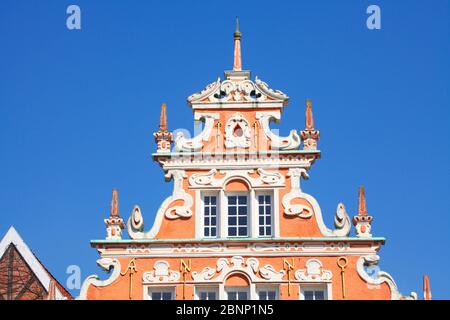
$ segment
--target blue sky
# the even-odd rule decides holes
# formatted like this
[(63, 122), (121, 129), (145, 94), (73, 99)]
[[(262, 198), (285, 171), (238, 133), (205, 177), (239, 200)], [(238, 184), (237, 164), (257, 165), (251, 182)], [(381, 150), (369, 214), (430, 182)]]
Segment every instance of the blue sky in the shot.
[[(167, 102), (170, 129), (193, 128), (192, 112), (186, 103), (186, 97), (213, 81), (232, 65), (234, 18), (238, 14), (243, 35), (243, 67), (292, 98), (279, 127), (282, 134), (304, 127), (304, 99), (312, 98), (316, 125), (321, 131), (320, 147), (323, 156), (310, 171), (311, 180), (303, 184), (304, 191), (314, 195), (321, 205), (327, 225), (332, 226), (336, 204), (342, 200), (351, 215), (356, 214), (358, 185), (365, 184), (369, 213), (374, 216), (373, 235), (387, 237), (386, 245), (380, 252), (382, 269), (392, 274), (402, 293), (416, 291), (422, 296), (422, 274), (429, 273), (434, 298), (449, 298), (450, 194), (449, 160), (450, 114), (449, 80), (450, 76), (450, 6), (448, 1), (247, 1), (238, 5), (221, 1), (48, 1), (1, 0), (0, 9), (0, 235), (13, 224), (27, 243), (61, 282), (65, 283), (67, 266), (74, 264), (81, 266), (83, 279), (91, 273), (104, 274), (95, 264), (98, 254), (89, 245), (90, 239), (102, 239), (105, 235), (104, 218), (108, 216), (111, 187), (120, 189), (120, 214), (127, 219), (134, 203), (140, 205), (148, 228), (160, 203), (170, 194), (172, 185), (163, 181), (163, 171), (150, 159), (155, 147), (152, 134), (157, 128), (160, 103)], [(70, 31), (66, 28), (66, 7), (71, 4), (80, 5), (82, 15), (82, 30)], [(366, 9), (372, 3), (381, 7), (382, 30), (366, 29)]]

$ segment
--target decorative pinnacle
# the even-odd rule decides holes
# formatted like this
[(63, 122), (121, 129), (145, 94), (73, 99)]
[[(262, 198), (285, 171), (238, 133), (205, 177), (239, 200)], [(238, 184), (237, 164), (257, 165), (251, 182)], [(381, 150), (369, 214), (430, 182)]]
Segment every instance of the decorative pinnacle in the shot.
[(110, 216), (113, 217), (119, 217), (119, 209), (118, 194), (118, 190), (116, 189), (112, 189), (112, 196), (111, 201)]
[(234, 33), (234, 56), (233, 71), (242, 71), (241, 49), (240, 41), (242, 33), (239, 31), (239, 24), (237, 16), (236, 18), (236, 30)]
[(305, 124), (306, 130), (314, 130), (314, 122), (312, 110), (312, 101), (309, 99), (307, 99), (306, 102), (306, 119)]
[(361, 216), (365, 216), (367, 215), (366, 202), (365, 191), (363, 186), (360, 186), (359, 190), (358, 209), (358, 215)]
[(426, 300), (432, 300), (431, 290), (429, 277), (428, 275), (424, 275), (423, 280), (423, 299)]
[(167, 108), (165, 103), (164, 102), (161, 106), (160, 118), (159, 129), (158, 131), (165, 132), (166, 132), (168, 128), (167, 127), (167, 119), (166, 108)]

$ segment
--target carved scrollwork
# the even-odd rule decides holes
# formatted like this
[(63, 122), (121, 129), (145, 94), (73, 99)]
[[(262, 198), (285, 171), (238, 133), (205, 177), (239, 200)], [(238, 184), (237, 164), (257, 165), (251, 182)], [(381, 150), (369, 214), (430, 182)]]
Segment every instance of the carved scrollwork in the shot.
[(104, 280), (100, 280), (97, 275), (91, 275), (87, 277), (83, 283), (81, 288), (79, 297), (77, 299), (83, 300), (87, 299), (87, 293), (90, 286), (92, 285), (96, 287), (104, 287), (109, 285), (115, 281), (119, 277), (121, 270), (120, 260), (113, 258), (101, 258), (96, 261), (98, 266), (106, 272), (110, 273), (110, 277)]
[[(394, 280), (391, 275), (386, 272), (378, 270), (379, 269), (377, 266), (379, 262), (380, 258), (378, 255), (369, 255), (365, 256), (362, 256), (358, 259), (356, 268), (359, 275), (366, 282), (371, 285), (377, 286), (385, 283), (389, 286), (391, 294), (391, 300), (397, 300), (404, 299), (413, 300), (417, 300), (417, 295), (415, 292), (411, 292), (409, 296), (404, 296), (400, 293), (396, 284)], [(371, 269), (371, 271), (374, 271), (372, 275), (367, 274), (367, 269)]]
[(301, 139), (295, 130), (291, 130), (290, 135), (285, 137), (281, 137), (273, 133), (270, 127), (270, 122), (273, 120), (280, 120), (280, 112), (257, 112), (256, 116), (265, 135), (270, 141), (271, 149), (280, 150), (294, 150), (299, 149), (301, 143)]
[(332, 272), (328, 270), (324, 270), (321, 261), (317, 259), (309, 259), (306, 263), (306, 269), (300, 269), (295, 272), (295, 278), (300, 281), (317, 282), (330, 281), (332, 278)]
[(240, 112), (237, 112), (228, 120), (225, 126), (225, 144), (226, 148), (249, 148), (251, 141), (251, 131), (250, 126), (247, 120), (243, 116)]
[(191, 195), (185, 192), (183, 188), (183, 179), (187, 177), (183, 170), (170, 170), (166, 175), (166, 179), (170, 179), (172, 177), (174, 180), (174, 187), (172, 196), (170, 198), (170, 202), (173, 202), (177, 200), (183, 200), (185, 204), (166, 208), (165, 215), (167, 219), (187, 218), (192, 216), (192, 212), (191, 208), (193, 204), (193, 200)]
[(216, 273), (216, 269), (210, 268), (211, 267), (206, 267), (200, 272), (193, 271), (191, 274), (194, 281), (200, 281), (211, 280), (214, 276)]
[(332, 230), (332, 234), (333, 236), (342, 237), (348, 236), (350, 232), (351, 228), (351, 221), (349, 216), (346, 211), (344, 204), (340, 203), (339, 203), (336, 210), (336, 216), (335, 214), (334, 224), (336, 229)]
[(186, 152), (199, 151), (203, 146), (204, 142), (209, 140), (211, 133), (213, 129), (215, 120), (219, 118), (219, 115), (214, 113), (207, 113), (203, 114), (196, 114), (196, 120), (204, 120), (204, 128), (202, 132), (196, 136), (192, 138), (186, 138), (183, 132), (177, 132), (175, 140), (175, 144), (174, 147), (175, 151), (188, 151)]
[[(135, 239), (149, 239), (155, 236), (162, 222), (164, 215), (167, 219), (188, 218), (192, 216), (192, 209), (193, 201), (192, 196), (183, 190), (183, 179), (187, 177), (184, 170), (169, 170), (166, 175), (166, 179), (173, 178), (174, 182), (173, 192), (172, 195), (165, 199), (159, 208), (156, 216), (154, 225), (151, 230), (147, 232), (143, 232), (144, 226), (144, 220), (139, 206), (134, 206), (133, 210), (127, 222), (127, 228), (130, 238)], [(183, 200), (183, 205), (169, 207), (175, 200)]]
[(154, 270), (147, 272), (143, 272), (143, 283), (167, 283), (177, 281), (180, 279), (180, 272), (176, 271), (170, 270), (170, 266), (168, 262), (160, 260), (154, 263)]
[(276, 281), (282, 281), (283, 277), (285, 276), (286, 272), (285, 270), (276, 271), (274, 267), (271, 265), (264, 265), (266, 266), (260, 268), (259, 271), (261, 277), (267, 280)]
[(274, 90), (269, 88), (268, 84), (255, 77), (255, 83), (252, 80), (246, 79), (239, 81), (224, 80), (222, 83), (219, 77), (217, 81), (210, 84), (204, 89), (198, 93), (195, 93), (188, 97), (188, 103), (195, 104), (221, 102), (264, 101), (280, 101), (286, 104), (289, 98), (288, 96), (279, 90)]
[(300, 180), (303, 175), (306, 179), (308, 176), (305, 169), (301, 168), (290, 168), (287, 176), (291, 178), (291, 188), (290, 192), (283, 197), (282, 202), (284, 209), (284, 213), (289, 216), (297, 216), (306, 219), (312, 217), (312, 210), (309, 206), (302, 204), (292, 204), (292, 200), (296, 198), (301, 198), (303, 194), (300, 188)]
[[(249, 258), (245, 260), (242, 256), (234, 256), (229, 259), (223, 258), (217, 259), (216, 268), (206, 267), (201, 272), (192, 272), (193, 281), (206, 282), (223, 282), (231, 273), (238, 272), (244, 273), (253, 281), (260, 281), (264, 280), (269, 281), (281, 281), (285, 274), (284, 270), (277, 271), (270, 265), (266, 265), (263, 267), (259, 268), (259, 260), (255, 258)], [(256, 275), (260, 274), (261, 278)]]
[(257, 171), (260, 176), (261, 179), (263, 183), (269, 184), (284, 183), (284, 179), (283, 175), (278, 172), (268, 172), (261, 168), (258, 168)]
[(216, 174), (217, 170), (216, 169), (212, 169), (206, 173), (199, 173), (193, 174), (189, 177), (189, 181), (190, 185), (201, 185), (199, 186), (209, 185), (213, 182), (215, 174)]

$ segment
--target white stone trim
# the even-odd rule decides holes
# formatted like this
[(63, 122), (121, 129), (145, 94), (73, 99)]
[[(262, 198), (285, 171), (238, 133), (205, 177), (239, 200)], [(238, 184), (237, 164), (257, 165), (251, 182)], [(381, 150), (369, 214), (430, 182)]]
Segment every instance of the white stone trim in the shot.
[(218, 285), (196, 285), (194, 288), (194, 300), (200, 300), (200, 293), (203, 292), (212, 292), (216, 293), (216, 300), (219, 300), (220, 294), (219, 292), (220, 290)]
[(143, 244), (129, 245), (124, 248), (113, 247), (108, 249), (98, 248), (102, 256), (109, 257), (125, 257), (134, 256), (143, 258), (148, 257), (227, 257), (231, 255), (246, 256), (263, 256), (272, 257), (295, 256), (335, 256), (350, 255), (354, 256), (369, 255), (375, 254), (380, 249), (381, 243), (373, 243), (370, 248), (362, 248), (358, 246), (352, 247), (352, 243), (347, 241), (336, 244), (327, 244), (324, 242), (293, 242), (287, 243), (283, 241), (277, 242), (277, 238), (270, 242), (256, 243), (247, 243), (243, 237), (243, 242), (237, 242), (240, 248), (238, 251), (236, 248), (236, 242), (229, 243), (225, 240), (220, 239), (216, 242), (208, 244), (189, 243), (187, 244)]
[[(273, 188), (277, 187), (280, 188), (285, 186), (285, 179), (283, 175), (278, 172), (270, 172), (259, 167), (256, 171), (259, 176), (255, 178), (249, 175), (255, 171), (253, 170), (238, 170), (234, 169), (226, 170), (220, 170), (212, 169), (205, 173), (195, 173), (190, 176), (188, 180), (190, 189), (221, 189), (225, 188), (228, 182), (235, 179), (244, 180), (250, 189), (266, 188), (270, 187)], [(225, 176), (219, 178), (215, 178), (217, 172)]]
[(291, 178), (291, 191), (283, 196), (282, 202), (284, 209), (284, 214), (289, 215), (297, 215), (302, 218), (310, 218), (312, 215), (310, 208), (304, 205), (296, 204), (291, 204), (291, 201), (295, 198), (302, 198), (308, 201), (312, 207), (317, 224), (321, 233), (325, 237), (344, 237), (349, 235), (351, 227), (350, 220), (343, 204), (338, 204), (335, 220), (335, 225), (336, 229), (332, 230), (327, 228), (323, 220), (321, 208), (314, 197), (301, 191), (300, 182), (302, 176), (306, 178), (308, 177), (305, 169), (301, 168), (290, 168), (288, 174)]
[(268, 112), (256, 112), (256, 118), (259, 122), (262, 129), (267, 139), (271, 141), (270, 145), (271, 149), (278, 150), (294, 150), (299, 149), (301, 143), (301, 139), (296, 130), (291, 130), (289, 136), (281, 137), (273, 133), (270, 127), (270, 122), (273, 120), (280, 120), (281, 116), (280, 111), (272, 111)]
[(110, 277), (104, 280), (99, 279), (98, 275), (91, 275), (87, 277), (84, 281), (80, 290), (80, 294), (79, 295), (78, 300), (87, 300), (87, 294), (88, 290), (91, 285), (98, 287), (105, 287), (109, 285), (115, 281), (119, 277), (121, 269), (120, 261), (116, 258), (101, 257), (103, 258), (97, 260), (97, 265), (104, 270), (111, 273)]
[(186, 138), (183, 132), (180, 131), (176, 133), (175, 141), (174, 146), (174, 150), (178, 152), (183, 151), (191, 152), (192, 151), (197, 151), (201, 150), (203, 146), (205, 141), (208, 141), (212, 131), (214, 127), (215, 120), (219, 119), (220, 115), (217, 113), (196, 113), (194, 116), (197, 121), (204, 119), (204, 128), (202, 132), (196, 136), (192, 138)]
[(279, 190), (274, 188), (273, 193), (273, 232), (274, 238), (279, 238), (280, 236), (280, 217), (279, 198)]
[(300, 283), (299, 288), (299, 299), (301, 300), (305, 300), (304, 293), (307, 289), (319, 288), (324, 290), (325, 295), (324, 298), (326, 300), (333, 300), (332, 291), (332, 283), (319, 283), (315, 282), (317, 283)]
[(374, 276), (370, 276), (366, 271), (365, 266), (376, 267), (381, 257), (375, 254), (371, 255), (361, 256), (357, 262), (356, 268), (359, 276), (369, 285), (374, 286), (378, 286), (384, 283), (388, 285), (390, 290), (391, 296), (390, 295), (391, 300), (397, 300), (404, 299), (413, 300), (417, 300), (417, 295), (415, 292), (411, 292), (409, 296), (404, 296), (400, 293), (396, 284), (394, 280), (391, 275), (386, 272), (382, 271), (375, 270)]
[[(259, 260), (253, 257), (245, 259), (241, 256), (233, 256), (230, 258), (219, 258), (216, 263), (216, 267), (206, 267), (200, 272), (195, 271), (191, 273), (193, 281), (196, 283), (222, 283), (222, 285), (229, 276), (236, 273), (245, 275), (249, 279), (249, 283), (262, 283), (280, 282), (285, 274), (284, 270), (277, 271), (270, 265), (266, 265), (259, 269)], [(261, 268), (263, 271), (264, 277), (260, 277), (259, 275)]]
[(254, 83), (252, 80), (244, 78), (239, 81), (234, 81), (227, 79), (223, 81), (219, 78), (214, 82), (207, 85), (205, 89), (188, 97), (188, 102), (193, 109), (200, 108), (226, 108), (231, 108), (237, 106), (242, 108), (248, 105), (252, 108), (263, 107), (267, 104), (273, 108), (275, 104), (281, 107), (288, 102), (289, 97), (279, 90), (273, 90), (267, 84), (256, 77)]
[[(243, 116), (240, 112), (237, 112), (231, 116), (227, 121), (225, 127), (225, 148), (246, 148), (250, 147), (251, 139), (251, 130), (249, 122)], [(236, 127), (240, 127), (242, 131), (242, 135), (237, 137), (234, 133)]]
[[(166, 175), (166, 179), (173, 178), (174, 182), (173, 192), (172, 195), (165, 199), (158, 210), (152, 228), (147, 232), (143, 232), (144, 226), (144, 220), (139, 206), (135, 206), (127, 222), (127, 228), (130, 238), (135, 239), (150, 239), (155, 237), (159, 230), (163, 220), (164, 216), (169, 219), (176, 219), (181, 217), (188, 218), (192, 216), (192, 210), (193, 200), (191, 195), (185, 192), (183, 188), (183, 179), (187, 177), (183, 170), (169, 170)], [(170, 203), (178, 199), (184, 200), (184, 206), (179, 206), (169, 207)]]
[(307, 267), (304, 269), (300, 269), (296, 270), (295, 274), (295, 278), (300, 281), (312, 282), (316, 283), (317, 282), (331, 282), (332, 277), (333, 275), (331, 271), (323, 269), (323, 266), (321, 261), (315, 258), (312, 258), (307, 261), (305, 265)]
[(153, 268), (155, 270), (144, 272), (142, 278), (143, 284), (150, 284), (163, 283), (178, 282), (180, 279), (180, 271), (174, 271), (170, 269), (170, 265), (167, 261), (159, 260), (154, 263)]

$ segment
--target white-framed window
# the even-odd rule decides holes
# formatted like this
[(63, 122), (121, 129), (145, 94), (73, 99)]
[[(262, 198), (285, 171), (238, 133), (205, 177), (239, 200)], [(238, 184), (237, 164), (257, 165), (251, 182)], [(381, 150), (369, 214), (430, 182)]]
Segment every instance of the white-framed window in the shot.
[(248, 287), (230, 287), (225, 289), (227, 300), (250, 300), (249, 289)]
[(228, 237), (247, 237), (249, 232), (249, 219), (248, 215), (249, 211), (248, 194), (227, 194), (228, 228)]
[(301, 285), (301, 291), (300, 289), (301, 295), (301, 299), (304, 300), (328, 300), (327, 288), (326, 285)]
[(205, 194), (203, 197), (203, 231), (204, 237), (209, 238), (213, 238), (217, 237), (218, 233), (218, 196), (211, 194)]
[(219, 300), (219, 291), (218, 287), (197, 287), (196, 290), (196, 299), (199, 300)]
[(148, 287), (148, 293), (147, 298), (150, 300), (174, 300), (175, 298), (175, 290), (174, 288), (164, 287), (166, 288), (158, 287)]
[(270, 194), (259, 194), (255, 197), (257, 197), (258, 211), (258, 235), (261, 237), (269, 237), (273, 235), (273, 215), (272, 198)]
[(258, 298), (260, 300), (278, 300), (278, 289), (275, 287), (259, 287), (261, 288), (257, 288)]

